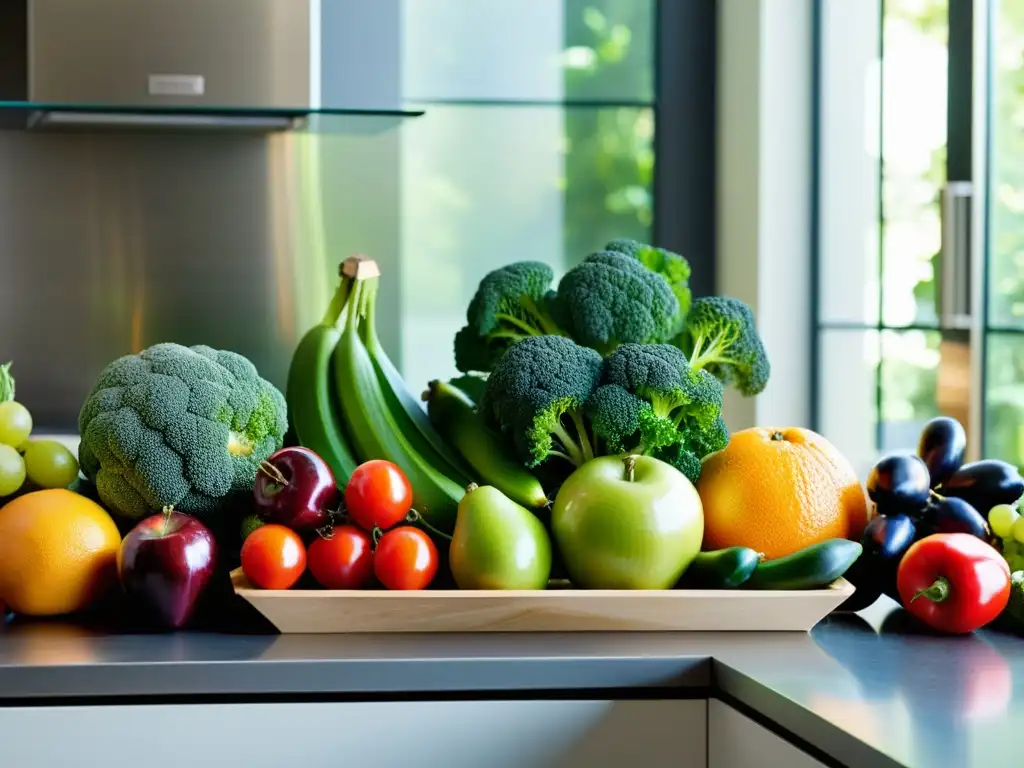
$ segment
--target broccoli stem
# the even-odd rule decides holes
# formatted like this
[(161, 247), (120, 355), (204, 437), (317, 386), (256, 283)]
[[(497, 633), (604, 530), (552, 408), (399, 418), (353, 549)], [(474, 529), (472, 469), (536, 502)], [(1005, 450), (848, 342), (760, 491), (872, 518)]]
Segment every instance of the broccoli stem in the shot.
[(546, 335), (556, 335), (563, 336), (568, 335), (543, 311), (536, 303), (530, 296), (522, 296), (520, 299), (520, 304), (530, 315), (535, 321), (539, 329)]
[(552, 434), (561, 442), (565, 450), (565, 455), (555, 451), (549, 451), (555, 455), (561, 455), (576, 466), (580, 466), (584, 462), (582, 449), (573, 438), (561, 423), (556, 423), (552, 430)]
[(538, 335), (544, 335), (540, 329), (534, 327), (511, 315), (504, 313), (496, 313), (495, 318), (512, 325), (520, 329), (527, 335), (535, 336)]
[(588, 436), (586, 426), (581, 415), (577, 410), (570, 411), (570, 416), (577, 430), (580, 440), (580, 445), (584, 462), (592, 460), (595, 454)]
[(690, 365), (693, 370), (701, 369), (711, 363), (735, 364), (735, 361), (724, 354), (727, 349), (735, 342), (735, 338), (729, 338), (729, 334), (723, 332), (716, 336), (704, 349), (704, 344), (707, 340), (706, 336), (697, 339), (690, 357)]

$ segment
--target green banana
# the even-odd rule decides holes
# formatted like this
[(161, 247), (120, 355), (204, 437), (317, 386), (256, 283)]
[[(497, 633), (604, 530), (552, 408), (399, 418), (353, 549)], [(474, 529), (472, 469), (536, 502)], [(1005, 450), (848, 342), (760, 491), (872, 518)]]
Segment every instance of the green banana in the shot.
[(358, 464), (343, 430), (335, 393), (332, 383), (333, 373), (331, 363), (332, 355), (342, 333), (336, 326), (345, 306), (351, 285), (350, 281), (343, 280), (322, 322), (312, 328), (303, 336), (292, 357), (286, 387), (286, 396), (290, 423), (299, 444), (317, 453), (330, 467), (339, 486), (346, 483)]
[(468, 483), (473, 472), (463, 459), (445, 442), (432, 425), (426, 413), (414, 396), (409, 392), (403, 378), (383, 349), (376, 331), (375, 320), (376, 290), (368, 296), (364, 320), (361, 327), (362, 339), (371, 358), (388, 408), (396, 422), (414, 449), (436, 469), (464, 488)]
[(457, 449), (476, 472), (475, 483), (493, 486), (518, 503), (529, 508), (541, 508), (547, 505), (548, 499), (540, 481), (519, 462), (514, 459), (487, 428), (474, 409), (471, 400), (456, 387), (434, 379), (422, 398), (427, 401), (429, 419), (438, 432)]
[(354, 281), (343, 328), (333, 359), (338, 400), (342, 405), (342, 416), (357, 454), (362, 460), (385, 459), (397, 464), (405, 473), (412, 487), (414, 506), (428, 525), (450, 535), (454, 527), (458, 503), (464, 494), (464, 488), (440, 472), (425, 458), (416, 451), (389, 408), (372, 359), (359, 332), (359, 327), (372, 303), (380, 272), (374, 261), (355, 258), (345, 262), (345, 274)]

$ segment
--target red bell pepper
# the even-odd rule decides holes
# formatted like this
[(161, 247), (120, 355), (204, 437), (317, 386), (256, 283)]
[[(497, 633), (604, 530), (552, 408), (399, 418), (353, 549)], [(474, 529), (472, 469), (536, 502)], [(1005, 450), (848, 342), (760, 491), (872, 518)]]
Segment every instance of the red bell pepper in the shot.
[(898, 569), (897, 586), (901, 601), (908, 611), (936, 630), (952, 634), (967, 634), (990, 623), (1004, 610), (1009, 599), (1011, 584), (1008, 564), (996, 549), (970, 533), (932, 534), (913, 544), (905, 554)]

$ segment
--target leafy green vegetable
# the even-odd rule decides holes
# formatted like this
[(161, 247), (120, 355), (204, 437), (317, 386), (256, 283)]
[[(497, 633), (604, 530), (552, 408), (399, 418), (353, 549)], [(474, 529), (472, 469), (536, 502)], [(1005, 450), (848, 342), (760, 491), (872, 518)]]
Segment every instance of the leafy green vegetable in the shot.
[(100, 374), (79, 415), (80, 463), (85, 476), (94, 483), (103, 502), (114, 511), (135, 518), (170, 505), (183, 512), (198, 514), (212, 512), (231, 491), (251, 490), (260, 463), (281, 446), (287, 426), (285, 398), (274, 386), (260, 377), (252, 363), (241, 355), (204, 346), (186, 347), (166, 342), (115, 360)]
[(598, 387), (603, 359), (598, 353), (561, 336), (531, 336), (510, 347), (497, 362), (486, 383), (478, 408), (487, 423), (504, 434), (526, 465), (533, 468), (552, 457), (560, 457), (577, 466), (594, 457), (593, 448), (584, 422), (583, 405)]
[(0, 403), (13, 400), (15, 396), (15, 381), (13, 375), (9, 372), (13, 363), (9, 362), (0, 366)]
[(696, 299), (687, 318), (685, 345), (689, 354), (690, 367), (694, 370), (706, 370), (726, 385), (734, 385), (744, 396), (756, 395), (764, 390), (770, 374), (770, 365), (750, 307), (738, 299), (717, 296)]
[(542, 262), (524, 261), (510, 264), (489, 273), (482, 279), (467, 309), (467, 324), (456, 334), (454, 346), (456, 368), (465, 373), (474, 371), (488, 372), (505, 350), (519, 340), (538, 335), (565, 335), (554, 320), (549, 310), (551, 298), (549, 292), (554, 276), (553, 270)]
[(668, 341), (674, 336), (678, 325), (679, 303), (665, 278), (647, 268), (636, 259), (621, 252), (607, 251), (589, 255), (583, 262), (566, 273), (559, 284), (554, 308), (569, 336), (578, 343), (595, 349), (605, 356), (624, 343), (656, 343)]

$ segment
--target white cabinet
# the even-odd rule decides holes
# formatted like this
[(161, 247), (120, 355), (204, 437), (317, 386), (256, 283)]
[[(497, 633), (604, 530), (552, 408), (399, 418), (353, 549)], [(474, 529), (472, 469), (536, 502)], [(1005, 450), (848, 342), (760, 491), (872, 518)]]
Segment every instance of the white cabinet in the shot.
[(721, 701), (712, 699), (708, 706), (708, 768), (820, 768), (825, 768), (824, 764)]
[(315, 767), (401, 768), (443, 766), (450, 768), (701, 768), (707, 764), (707, 702), (703, 700), (544, 700), (534, 701), (378, 702), (0, 708), (0, 765), (54, 768), (73, 765), (112, 768), (208, 768), (236, 765), (248, 768)]

